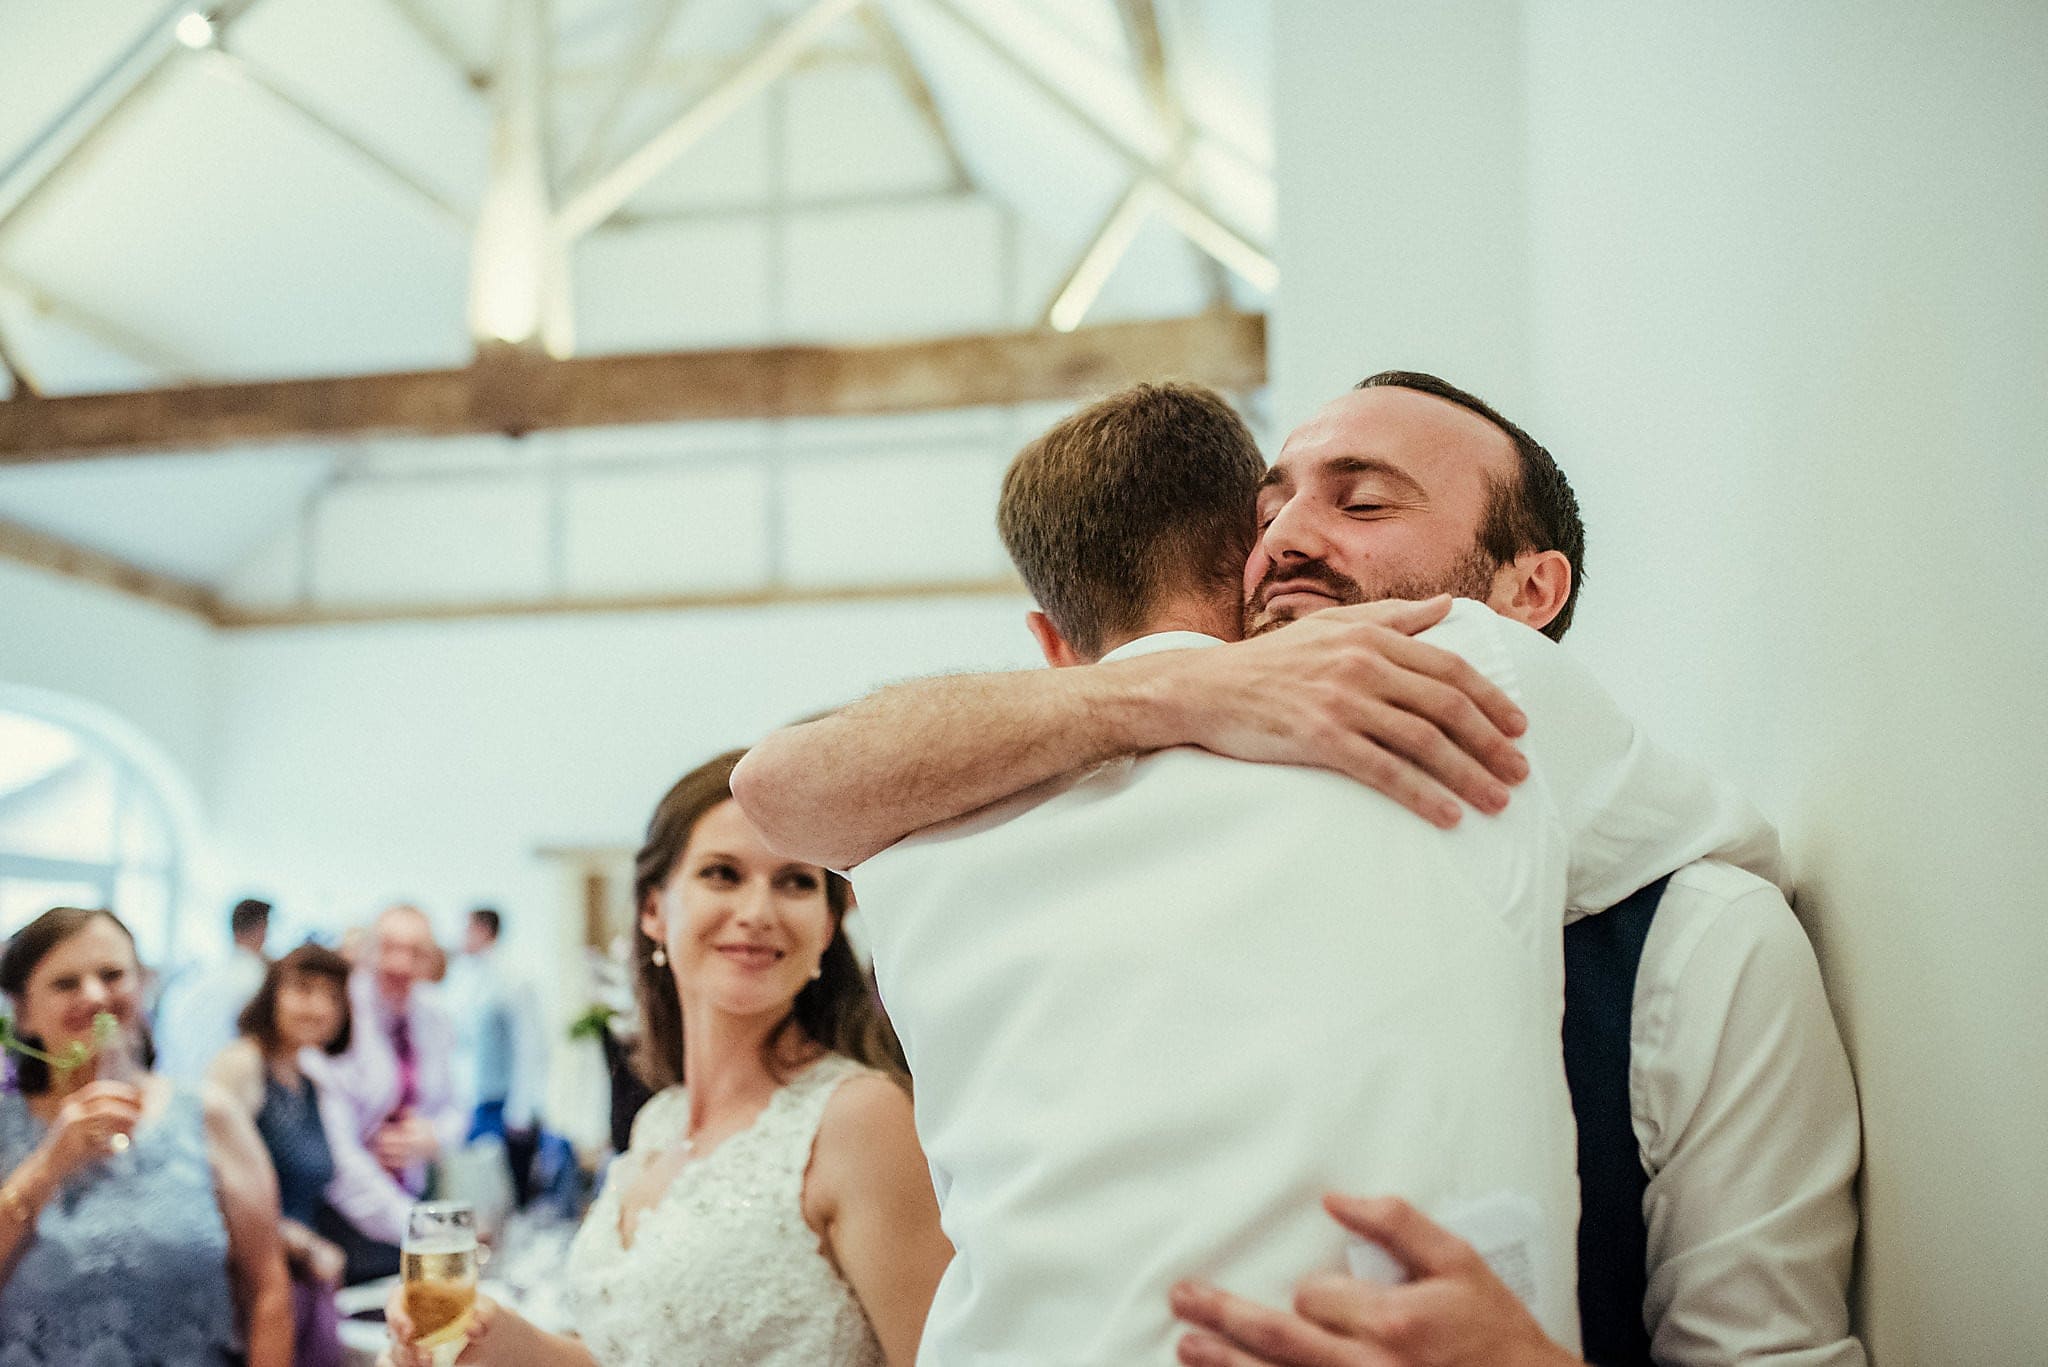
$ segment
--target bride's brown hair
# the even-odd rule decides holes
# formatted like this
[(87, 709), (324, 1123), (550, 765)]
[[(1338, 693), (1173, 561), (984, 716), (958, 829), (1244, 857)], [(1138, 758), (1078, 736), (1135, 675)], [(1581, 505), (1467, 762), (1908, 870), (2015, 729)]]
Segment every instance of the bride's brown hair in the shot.
[[(798, 992), (790, 1011), (763, 1043), (763, 1059), (772, 1075), (785, 1081), (779, 1051), (792, 1026), (818, 1045), (908, 1082), (903, 1054), (867, 976), (854, 955), (844, 932), (844, 919), (853, 904), (849, 882), (828, 869), (822, 873), (834, 933), (820, 960), (821, 974)], [(731, 797), (731, 775), (746, 751), (734, 750), (712, 759), (682, 777), (658, 803), (635, 861), (634, 905), (636, 925), (651, 895), (667, 883), (700, 819)], [(683, 1012), (671, 968), (653, 963), (654, 941), (636, 928), (633, 951), (635, 989), (641, 1016), (641, 1036), (631, 1061), (644, 1082), (657, 1090), (683, 1081)]]

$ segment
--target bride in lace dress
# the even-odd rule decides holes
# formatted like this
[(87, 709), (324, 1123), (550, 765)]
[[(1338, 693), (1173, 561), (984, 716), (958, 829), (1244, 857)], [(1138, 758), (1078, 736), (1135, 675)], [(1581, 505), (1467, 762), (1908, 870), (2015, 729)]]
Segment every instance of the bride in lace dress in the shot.
[[(658, 805), (636, 863), (637, 991), (643, 1016), (640, 1070), (659, 1091), (637, 1117), (632, 1137), (572, 1244), (564, 1277), (574, 1336), (547, 1333), (483, 1297), (461, 1363), (531, 1367), (911, 1367), (937, 1281), (950, 1258), (906, 1094), (890, 1074), (892, 1044), (842, 930), (851, 897), (844, 878), (774, 855), (729, 797), (735, 751), (686, 774)], [(390, 1304), (395, 1364), (426, 1364), (428, 1354), (413, 1345), (400, 1294)]]

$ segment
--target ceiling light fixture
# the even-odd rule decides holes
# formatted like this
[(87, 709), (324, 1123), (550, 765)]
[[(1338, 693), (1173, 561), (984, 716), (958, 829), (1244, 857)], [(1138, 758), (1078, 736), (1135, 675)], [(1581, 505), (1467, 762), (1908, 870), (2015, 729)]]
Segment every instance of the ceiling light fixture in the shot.
[(197, 50), (212, 46), (216, 31), (212, 19), (203, 12), (193, 11), (185, 14), (177, 20), (174, 30), (177, 40), (188, 48)]

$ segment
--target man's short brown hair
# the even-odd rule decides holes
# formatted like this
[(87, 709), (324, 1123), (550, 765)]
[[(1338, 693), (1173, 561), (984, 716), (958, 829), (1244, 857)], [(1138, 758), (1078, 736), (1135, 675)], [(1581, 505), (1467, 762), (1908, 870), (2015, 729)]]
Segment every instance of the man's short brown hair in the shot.
[(1140, 383), (1071, 414), (1024, 448), (1005, 473), (997, 523), (1010, 556), (1042, 610), (1077, 653), (1096, 658), (1113, 638), (1137, 633), (1164, 600), (1213, 594), (1233, 602), (1240, 596), (1243, 568), (1256, 540), (1256, 493), (1265, 465), (1252, 434), (1227, 401), (1207, 387)]

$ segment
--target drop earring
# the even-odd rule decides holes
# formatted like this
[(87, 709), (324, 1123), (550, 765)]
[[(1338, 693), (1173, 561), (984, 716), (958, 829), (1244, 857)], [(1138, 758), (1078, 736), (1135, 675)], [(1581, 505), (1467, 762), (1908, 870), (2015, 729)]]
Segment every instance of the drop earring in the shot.
[(662, 968), (668, 966), (668, 957), (663, 946), (656, 944), (651, 953), (651, 963), (658, 968)]

